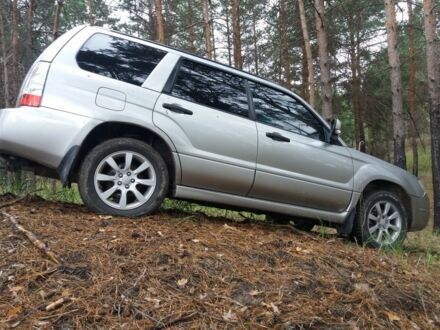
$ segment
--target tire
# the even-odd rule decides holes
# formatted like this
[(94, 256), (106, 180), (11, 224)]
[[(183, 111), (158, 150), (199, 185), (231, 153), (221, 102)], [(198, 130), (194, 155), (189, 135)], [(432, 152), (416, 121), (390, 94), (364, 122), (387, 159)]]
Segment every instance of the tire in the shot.
[(119, 216), (135, 217), (155, 212), (160, 206), (168, 191), (169, 176), (166, 165), (160, 154), (149, 145), (141, 141), (130, 138), (115, 138), (102, 143), (93, 148), (87, 155), (80, 166), (78, 185), (83, 202), (94, 212)]
[(359, 202), (353, 229), (353, 236), (358, 243), (374, 248), (394, 248), (402, 244), (407, 234), (408, 222), (408, 218), (406, 209), (402, 201), (397, 194), (390, 191), (382, 190), (378, 190), (366, 194)]
[(291, 224), (297, 229), (303, 231), (309, 232), (310, 231), (315, 227), (316, 223), (314, 220), (310, 219), (299, 219), (283, 214), (267, 214), (266, 217), (269, 221), (271, 221), (275, 223), (282, 224), (286, 225)]

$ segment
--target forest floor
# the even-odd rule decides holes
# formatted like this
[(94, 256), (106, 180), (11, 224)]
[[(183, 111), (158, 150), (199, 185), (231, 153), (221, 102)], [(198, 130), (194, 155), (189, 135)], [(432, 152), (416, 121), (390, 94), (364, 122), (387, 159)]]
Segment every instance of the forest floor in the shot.
[[(31, 231), (62, 261), (59, 265), (36, 247), (4, 217), (0, 219), (0, 328), (37, 329), (97, 329), (227, 328), (314, 329), (359, 329), (376, 328), (399, 329), (440, 329), (440, 283), (438, 251), (426, 251), (422, 248), (390, 252), (373, 250), (322, 232), (302, 233), (289, 227), (248, 220), (240, 222), (193, 213), (166, 211), (137, 220), (95, 215), (80, 205), (49, 202), (33, 196), (0, 210), (13, 215), (22, 226)], [(14, 196), (2, 196), (0, 205), (12, 200)]]

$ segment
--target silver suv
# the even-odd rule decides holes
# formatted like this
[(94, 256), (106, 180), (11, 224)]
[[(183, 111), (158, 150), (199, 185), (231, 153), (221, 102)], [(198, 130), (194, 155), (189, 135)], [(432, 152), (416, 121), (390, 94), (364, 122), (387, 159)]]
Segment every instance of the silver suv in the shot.
[(303, 229), (311, 229), (317, 222), (336, 227), (342, 232), (352, 235), (360, 242), (376, 247), (394, 245), (402, 242), (408, 231), (422, 230), (426, 225), (429, 215), (429, 204), (426, 193), (416, 177), (397, 167), (347, 147), (339, 137), (339, 122), (334, 120), (331, 126), (297, 95), (271, 82), (224, 65), (171, 48), (96, 27), (80, 26), (66, 33), (49, 46), (36, 61), (25, 79), (15, 108), (0, 110), (0, 149), (3, 159), (26, 162), (45, 175), (57, 176), (66, 185), (77, 181), (84, 204), (96, 212), (125, 216), (138, 216), (154, 212), (166, 196), (264, 213), (274, 220), (289, 222)]

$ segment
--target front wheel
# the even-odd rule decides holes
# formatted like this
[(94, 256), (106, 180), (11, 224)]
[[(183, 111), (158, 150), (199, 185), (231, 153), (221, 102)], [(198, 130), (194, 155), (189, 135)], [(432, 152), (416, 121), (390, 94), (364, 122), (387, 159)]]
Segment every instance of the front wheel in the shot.
[(168, 186), (168, 174), (166, 165), (161, 156), (149, 145), (139, 140), (128, 138), (120, 138), (107, 141), (95, 147), (85, 158), (81, 166), (79, 176), (79, 190), (84, 203), (95, 212), (123, 216), (138, 216), (154, 212), (159, 207), (166, 195)]
[(353, 235), (358, 242), (374, 248), (391, 248), (400, 245), (404, 240), (406, 236), (408, 223), (408, 219), (405, 207), (398, 195), (392, 192), (383, 190), (379, 190), (366, 194), (363, 199), (359, 202), (357, 213), (354, 224)]

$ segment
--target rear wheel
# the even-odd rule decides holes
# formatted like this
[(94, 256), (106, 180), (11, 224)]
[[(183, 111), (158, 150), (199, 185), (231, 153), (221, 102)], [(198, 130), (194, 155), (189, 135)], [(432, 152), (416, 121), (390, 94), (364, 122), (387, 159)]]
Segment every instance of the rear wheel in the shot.
[(389, 191), (381, 190), (368, 193), (359, 203), (358, 209), (354, 224), (353, 235), (358, 242), (375, 248), (388, 247), (395, 247), (401, 244), (404, 240), (406, 236), (408, 223), (408, 219), (405, 207), (398, 195)]
[(107, 141), (95, 147), (86, 157), (81, 166), (79, 176), (79, 190), (84, 203), (95, 212), (124, 216), (138, 216), (154, 212), (160, 205), (166, 195), (168, 186), (168, 174), (166, 164), (158, 153), (149, 145), (139, 140), (127, 138), (120, 138)]

